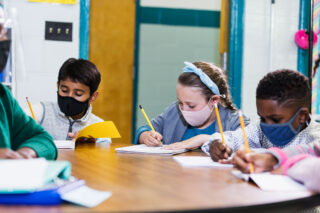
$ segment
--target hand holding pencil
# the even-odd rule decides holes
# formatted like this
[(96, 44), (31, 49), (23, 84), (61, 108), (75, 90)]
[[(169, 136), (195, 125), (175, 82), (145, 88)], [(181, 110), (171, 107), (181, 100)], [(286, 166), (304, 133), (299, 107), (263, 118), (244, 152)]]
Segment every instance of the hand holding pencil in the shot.
[(152, 130), (150, 131), (146, 131), (140, 134), (139, 139), (140, 144), (144, 144), (148, 146), (162, 146), (162, 136), (160, 133), (156, 132), (153, 126), (144, 110), (140, 104), (139, 107), (141, 110), (145, 118), (149, 125)]
[[(241, 110), (240, 109), (239, 114), (240, 123), (242, 130), (244, 139), (245, 149), (246, 147), (246, 152), (247, 154), (250, 153), (250, 149), (247, 138), (245, 130), (245, 127), (243, 117)], [(250, 173), (253, 173), (254, 172), (254, 168), (252, 163), (249, 163), (249, 167)]]
[(224, 159), (228, 159), (231, 154), (232, 154), (232, 149), (226, 144), (224, 139), (222, 126), (220, 116), (218, 106), (216, 102), (214, 105), (216, 115), (216, 119), (218, 123), (220, 133), (221, 137), (221, 141), (213, 141), (213, 143), (211, 143), (209, 151), (211, 157), (213, 161), (219, 161)]

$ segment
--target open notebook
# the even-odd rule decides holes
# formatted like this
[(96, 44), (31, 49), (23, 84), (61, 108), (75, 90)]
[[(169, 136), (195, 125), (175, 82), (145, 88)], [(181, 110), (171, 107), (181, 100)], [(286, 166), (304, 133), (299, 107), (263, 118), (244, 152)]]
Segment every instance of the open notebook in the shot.
[(43, 158), (36, 158), (38, 159), (18, 160), (0, 160), (0, 169), (1, 173), (0, 178), (0, 193), (24, 193), (36, 190), (37, 189), (52, 181), (54, 179), (58, 177), (65, 179), (69, 179), (71, 172), (71, 164), (66, 161), (47, 161)]
[(142, 145), (136, 145), (124, 147), (114, 149), (118, 152), (123, 153), (132, 153), (149, 154), (168, 155), (172, 155), (181, 153), (189, 151), (187, 149), (173, 150), (167, 150), (162, 148), (165, 146), (157, 147), (149, 147), (144, 144), (140, 144)]
[(282, 175), (272, 174), (268, 172), (264, 173), (258, 173), (246, 174), (242, 173), (238, 170), (233, 170), (232, 173), (235, 176), (246, 181), (249, 181), (250, 179), (258, 185), (261, 190), (268, 191), (293, 191), (291, 192), (298, 191), (309, 192), (309, 190), (303, 185), (287, 176)]

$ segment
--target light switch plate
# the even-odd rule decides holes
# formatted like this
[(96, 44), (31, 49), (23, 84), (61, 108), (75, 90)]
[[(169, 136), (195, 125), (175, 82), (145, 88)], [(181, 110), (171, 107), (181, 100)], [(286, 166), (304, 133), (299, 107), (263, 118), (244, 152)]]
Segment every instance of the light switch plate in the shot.
[(72, 41), (72, 23), (60, 22), (46, 21), (45, 24), (45, 40), (64, 41)]

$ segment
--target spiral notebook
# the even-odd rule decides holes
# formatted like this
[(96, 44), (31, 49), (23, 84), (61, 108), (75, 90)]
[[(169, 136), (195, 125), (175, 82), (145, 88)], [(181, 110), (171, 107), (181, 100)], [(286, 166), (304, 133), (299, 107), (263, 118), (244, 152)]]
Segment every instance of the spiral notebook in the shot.
[(146, 154), (165, 155), (173, 155), (183, 153), (188, 151), (187, 149), (171, 150), (162, 149), (164, 148), (164, 146), (158, 147), (149, 147), (144, 144), (140, 144), (142, 145), (136, 145), (124, 147), (114, 149), (117, 151), (115, 152), (124, 153), (131, 153)]

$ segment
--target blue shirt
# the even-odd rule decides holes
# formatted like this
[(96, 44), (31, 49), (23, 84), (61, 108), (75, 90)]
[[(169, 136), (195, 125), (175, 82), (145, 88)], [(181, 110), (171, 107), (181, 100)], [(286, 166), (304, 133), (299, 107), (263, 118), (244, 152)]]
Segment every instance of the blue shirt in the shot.
[[(164, 112), (159, 115), (154, 119), (151, 122), (155, 130), (160, 133), (163, 137), (163, 144), (167, 145), (172, 143), (181, 141), (188, 127), (188, 125), (180, 111), (177, 102), (175, 102), (165, 109)], [(240, 127), (239, 116), (237, 112), (224, 107), (221, 105), (219, 105), (219, 112), (222, 123), (222, 127), (223, 131), (233, 131)], [(141, 133), (145, 131), (149, 131), (152, 129), (147, 125), (141, 126), (138, 130), (133, 144), (139, 144), (139, 138)], [(215, 122), (215, 128), (218, 132), (219, 129), (218, 122)], [(245, 124), (249, 124), (249, 119), (244, 116)]]
[(214, 133), (215, 133), (215, 123), (214, 121), (211, 125), (204, 129), (199, 129), (192, 126), (188, 125), (187, 129), (183, 136), (181, 141), (183, 141), (198, 135), (203, 134), (210, 135)]

